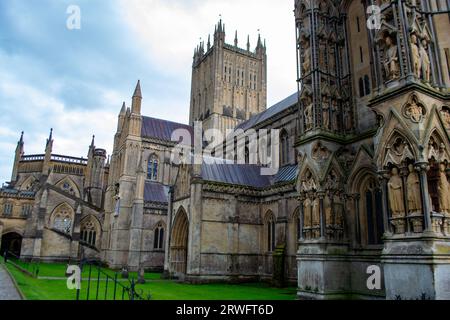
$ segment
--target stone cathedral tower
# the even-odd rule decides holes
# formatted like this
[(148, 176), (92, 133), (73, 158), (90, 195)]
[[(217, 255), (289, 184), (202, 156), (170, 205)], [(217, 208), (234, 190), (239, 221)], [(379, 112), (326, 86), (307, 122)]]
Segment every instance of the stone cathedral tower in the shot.
[[(301, 203), (298, 276), (299, 296), (323, 299), (342, 295), (348, 291), (357, 295), (378, 293), (358, 284), (357, 274), (362, 274), (372, 265), (378, 265), (383, 271), (386, 298), (416, 299), (422, 297), (437, 299), (449, 298), (448, 275), (450, 271), (450, 205), (448, 200), (450, 193), (448, 178), (450, 170), (449, 42), (445, 32), (450, 29), (448, 17), (448, 1), (346, 0), (295, 0), (295, 13), (297, 33), (300, 135), (297, 140), (299, 159), (299, 199)], [(366, 23), (378, 18), (373, 24)], [(367, 248), (375, 249), (369, 254)]]
[(267, 91), (267, 64), (266, 47), (259, 35), (255, 51), (251, 51), (249, 37), (247, 40), (246, 49), (238, 48), (237, 31), (233, 45), (227, 44), (225, 40), (225, 25), (220, 21), (216, 27), (212, 45), (209, 37), (206, 47), (203, 42), (195, 49), (193, 61), (190, 112), (190, 122), (192, 126), (194, 121), (202, 121), (205, 130), (212, 128), (218, 129), (224, 132), (228, 129), (234, 129), (240, 122), (244, 121), (266, 109)]

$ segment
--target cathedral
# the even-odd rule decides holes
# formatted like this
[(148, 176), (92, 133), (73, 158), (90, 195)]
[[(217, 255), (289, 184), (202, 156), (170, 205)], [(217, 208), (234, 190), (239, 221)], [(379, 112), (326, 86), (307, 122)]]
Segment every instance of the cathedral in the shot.
[[(299, 299), (450, 299), (450, 41), (446, 34), (450, 29), (449, 2), (445, 0), (295, 0), (294, 15), (296, 30), (297, 74), (298, 91), (267, 108), (267, 46), (260, 36), (255, 47), (248, 42), (241, 48), (236, 34), (233, 44), (226, 42), (225, 24), (219, 20), (212, 37), (196, 46), (193, 58), (189, 124), (182, 124), (143, 115), (141, 85), (138, 81), (129, 107), (124, 102), (119, 114), (111, 157), (91, 142), (86, 159), (53, 154), (53, 131), (46, 142), (44, 155), (24, 154), (26, 136), (22, 135), (17, 145), (11, 180), (0, 189), (0, 217), (1, 253), (8, 251), (26, 260), (74, 262), (84, 259), (98, 260), (115, 269), (162, 271), (165, 276), (193, 283), (218, 282), (270, 281), (277, 285), (295, 284)], [(374, 270), (381, 270), (380, 285), (371, 286), (368, 280)]]

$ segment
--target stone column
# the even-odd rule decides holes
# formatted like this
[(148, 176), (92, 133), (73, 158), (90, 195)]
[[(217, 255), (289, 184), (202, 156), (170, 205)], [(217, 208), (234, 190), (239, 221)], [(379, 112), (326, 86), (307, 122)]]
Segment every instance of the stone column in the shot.
[(356, 243), (359, 247), (361, 244), (361, 235), (360, 216), (360, 198), (361, 198), (360, 194), (354, 194), (352, 196), (355, 206), (355, 235)]
[(320, 237), (322, 240), (326, 239), (326, 219), (324, 209), (324, 198), (325, 194), (322, 192), (318, 192), (317, 195), (319, 197), (320, 207)]
[(298, 241), (304, 241), (303, 231), (304, 227), (304, 204), (303, 206), (304, 199), (304, 195), (302, 195), (298, 198), (299, 202), (299, 226), (300, 224), (299, 232), (299, 236), (298, 234), (299, 239), (296, 240)]
[(173, 202), (173, 198), (174, 190), (173, 186), (169, 188), (168, 200), (167, 223), (167, 230), (165, 236), (165, 251), (164, 268), (164, 272), (165, 276), (168, 276), (170, 272), (170, 247), (172, 228), (172, 220)]
[(384, 224), (385, 234), (389, 236), (392, 235), (392, 231), (390, 221), (389, 207), (388, 200), (388, 187), (387, 187), (389, 176), (388, 172), (384, 170), (382, 170), (378, 172), (380, 183), (381, 181), (382, 196), (382, 200), (383, 220)]
[(70, 255), (69, 259), (74, 261), (78, 261), (79, 244), (80, 236), (80, 226), (82, 214), (82, 211), (81, 204), (77, 203), (76, 205), (77, 207), (74, 219), (71, 244)]
[(420, 186), (421, 192), (421, 196), (423, 205), (422, 205), (424, 220), (424, 232), (432, 232), (431, 211), (431, 206), (428, 187), (427, 171), (430, 169), (428, 162), (416, 162), (416, 169), (419, 173)]

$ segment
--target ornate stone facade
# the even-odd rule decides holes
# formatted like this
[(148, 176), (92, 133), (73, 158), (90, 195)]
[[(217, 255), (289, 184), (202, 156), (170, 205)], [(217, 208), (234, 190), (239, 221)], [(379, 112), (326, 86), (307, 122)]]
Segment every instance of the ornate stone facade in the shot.
[[(299, 91), (266, 110), (265, 45), (259, 40), (255, 52), (238, 48), (236, 39), (234, 46), (225, 43), (225, 29), (221, 21), (216, 28), (213, 46), (201, 44), (194, 53), (190, 121), (202, 120), (205, 128), (234, 128), (237, 139), (249, 131), (278, 130), (279, 137), (280, 169), (268, 177), (260, 174), (265, 165), (253, 159), (248, 138), (218, 145), (218, 150), (227, 150), (223, 158), (192, 165), (173, 163), (172, 153), (181, 137), (184, 160), (189, 158), (195, 144), (193, 140), (194, 127), (146, 117), (141, 114), (142, 94), (138, 83), (129, 109), (124, 103), (119, 118), (110, 165), (104, 163), (104, 154), (91, 147), (89, 159), (68, 166), (65, 160), (57, 161), (48, 149), (45, 156), (23, 156), (22, 141), (18, 144), (11, 188), (2, 189), (1, 201), (34, 206), (28, 219), (1, 219), (0, 230), (23, 229), (22, 253), (24, 257), (62, 257), (80, 258), (79, 245), (94, 237), (95, 219), (83, 220), (88, 214), (99, 219), (102, 231), (95, 234), (99, 258), (114, 268), (164, 268), (165, 274), (193, 282), (273, 279), (276, 283), (297, 282), (299, 298), (330, 299), (334, 298), (413, 299), (424, 297), (435, 299), (449, 298), (450, 260), (450, 217), (449, 188), (450, 154), (449, 41), (447, 35), (450, 26), (446, 9), (432, 1), (295, 0), (296, 39)], [(376, 265), (382, 270), (383, 285), (378, 291), (367, 288), (368, 267)], [(368, 5), (380, 5), (380, 29), (367, 29)], [(55, 247), (54, 238), (67, 238), (67, 218), (75, 216), (72, 240)], [(231, 163), (239, 154), (245, 154), (243, 163)], [(265, 138), (255, 135), (259, 143)]]

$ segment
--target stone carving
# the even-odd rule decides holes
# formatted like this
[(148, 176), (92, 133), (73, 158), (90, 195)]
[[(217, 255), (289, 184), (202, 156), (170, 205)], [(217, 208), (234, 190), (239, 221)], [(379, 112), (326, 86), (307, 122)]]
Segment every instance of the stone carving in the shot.
[(420, 213), (422, 208), (421, 203), (421, 197), (419, 177), (412, 164), (408, 165), (409, 174), (407, 180), (407, 191), (408, 209), (410, 214)]
[(426, 110), (423, 105), (419, 102), (417, 97), (414, 95), (409, 99), (407, 104), (404, 106), (403, 111), (404, 116), (412, 121), (416, 123), (420, 123), (422, 120), (425, 114)]
[(441, 115), (445, 125), (448, 131), (450, 128), (450, 109), (446, 106), (441, 109)]
[(349, 103), (346, 103), (344, 106), (344, 115), (343, 113), (344, 119), (344, 126), (346, 131), (348, 131), (352, 130), (352, 122), (351, 107)]
[(309, 97), (305, 99), (305, 101), (306, 105), (304, 113), (305, 119), (306, 130), (311, 130), (313, 126), (313, 106), (312, 99)]
[(309, 198), (306, 198), (305, 202), (304, 200), (304, 224), (305, 228), (310, 228), (311, 226), (312, 207), (312, 203), (310, 199)]
[(331, 108), (332, 118), (331, 129), (335, 131), (338, 131), (339, 129), (339, 117), (338, 108), (338, 104), (337, 100), (333, 99), (332, 101)]
[(385, 44), (385, 50), (384, 67), (387, 80), (393, 80), (399, 77), (400, 73), (398, 54), (398, 50), (397, 46), (390, 35), (386, 35), (385, 40), (384, 38)]
[(422, 40), (422, 45), (420, 48), (420, 57), (421, 71), (423, 75), (423, 79), (427, 82), (430, 82), (431, 78), (431, 64), (429, 56), (427, 51), (428, 47), (428, 41), (425, 39)]
[(331, 152), (324, 146), (319, 142), (313, 147), (313, 148), (311, 156), (314, 160), (318, 161), (322, 161), (327, 159), (330, 156)]
[(315, 229), (313, 233), (313, 237), (316, 238), (320, 237), (320, 202), (319, 198), (316, 197), (313, 202), (312, 209), (312, 225)]
[(417, 78), (421, 79), (421, 55), (419, 47), (417, 44), (417, 36), (414, 32), (411, 36), (411, 51), (412, 57), (413, 71)]
[(450, 214), (450, 185), (447, 178), (446, 171), (446, 166), (443, 162), (439, 166), (439, 181), (438, 185), (439, 201), (440, 211), (447, 214)]
[(391, 173), (391, 177), (388, 183), (389, 199), (390, 208), (392, 213), (392, 217), (395, 218), (404, 217), (405, 213), (404, 208), (404, 202), (403, 189), (402, 180), (396, 167), (393, 167)]
[(328, 174), (327, 178), (326, 183), (325, 185), (326, 189), (331, 190), (337, 189), (339, 184), (339, 180), (337, 175), (335, 171), (333, 170)]
[(309, 172), (306, 177), (302, 184), (302, 191), (305, 192), (309, 192), (317, 189), (317, 187), (313, 177), (312, 178), (312, 174)]
[(384, 163), (385, 166), (388, 166), (390, 164), (398, 165), (407, 160), (414, 160), (414, 156), (410, 148), (408, 143), (401, 137), (397, 137), (392, 145), (388, 146)]
[(322, 98), (322, 102), (323, 120), (323, 126), (325, 129), (329, 129), (330, 125), (330, 107), (328, 103), (328, 98), (325, 96), (323, 96)]
[(305, 39), (305, 41), (303, 41), (304, 53), (302, 66), (303, 70), (303, 74), (306, 74), (310, 72), (311, 70), (311, 51), (310, 44), (308, 39)]

